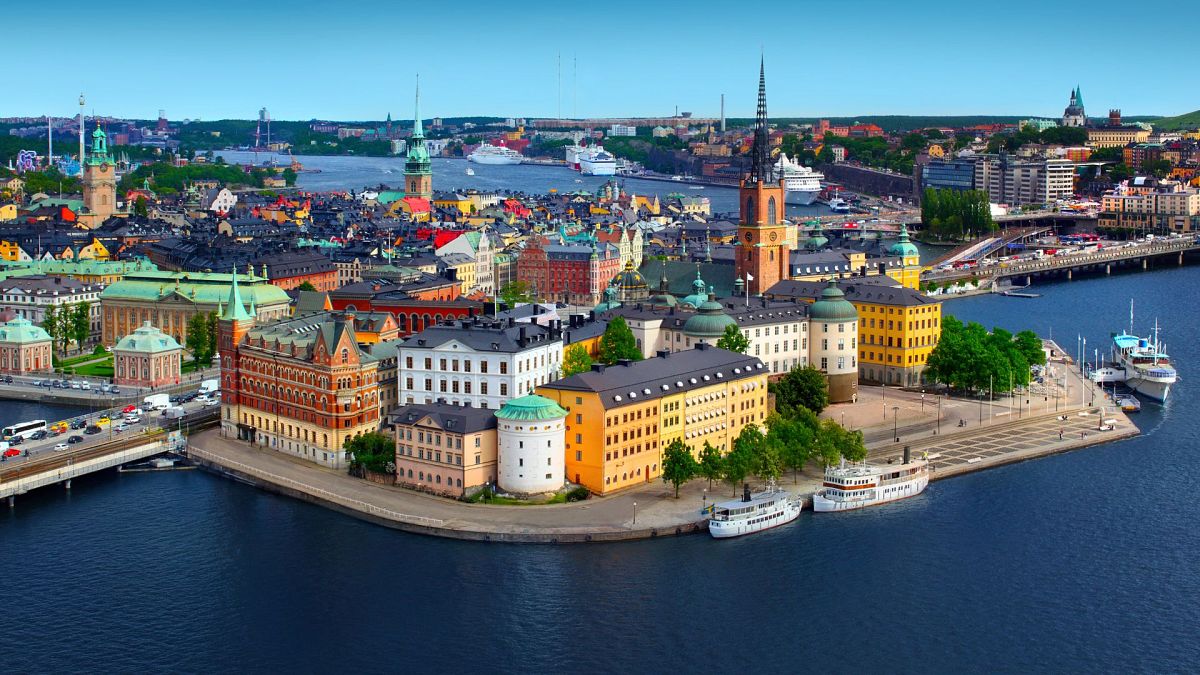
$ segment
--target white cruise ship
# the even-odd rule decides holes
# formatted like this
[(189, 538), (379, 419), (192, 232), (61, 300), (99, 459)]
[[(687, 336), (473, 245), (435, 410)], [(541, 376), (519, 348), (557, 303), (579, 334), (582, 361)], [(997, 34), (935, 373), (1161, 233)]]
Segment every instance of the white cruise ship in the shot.
[(929, 483), (929, 466), (927, 461), (922, 459), (898, 464), (877, 466), (864, 463), (847, 465), (844, 460), (839, 466), (826, 468), (823, 487), (813, 495), (814, 511), (819, 513), (858, 509), (919, 495)]
[(510, 165), (521, 164), (524, 156), (508, 147), (495, 146), (485, 143), (478, 147), (468, 156), (468, 160), (482, 165)]
[(580, 163), (579, 159), (581, 155), (588, 151), (589, 149), (576, 143), (564, 147), (564, 158), (568, 167), (576, 171), (580, 171)]
[(821, 190), (820, 181), (824, 178), (823, 174), (792, 160), (785, 154), (781, 154), (779, 159), (774, 166), (775, 174), (784, 181), (786, 203), (800, 205), (810, 205), (815, 201)]
[(607, 176), (616, 175), (617, 163), (615, 156), (598, 146), (578, 156), (580, 173), (588, 175)]
[(748, 485), (744, 487), (744, 493), (741, 499), (718, 503), (713, 506), (708, 525), (709, 532), (715, 538), (729, 538), (765, 530), (793, 521), (798, 517), (803, 505), (800, 499), (792, 496), (785, 490), (770, 483), (767, 489), (752, 495)]

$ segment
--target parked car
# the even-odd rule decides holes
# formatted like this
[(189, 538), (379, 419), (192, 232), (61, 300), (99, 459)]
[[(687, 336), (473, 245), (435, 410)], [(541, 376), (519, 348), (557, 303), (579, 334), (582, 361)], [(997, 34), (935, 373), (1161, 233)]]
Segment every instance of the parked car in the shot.
[(82, 436), (78, 435), (73, 435), (67, 438), (67, 443), (72, 444), (80, 443), (84, 440)]
[(117, 385), (113, 385), (110, 390), (110, 393), (115, 394), (120, 394), (120, 390), (118, 386)]
[(89, 382), (84, 381), (80, 385), (80, 389), (90, 391), (92, 388)]
[(60, 389), (62, 388), (62, 384), (60, 381), (56, 380), (51, 383), (51, 384), (53, 388), (56, 388)]
[(25, 439), (21, 436), (14, 436), (8, 440), (10, 445), (19, 445), (23, 443)]
[(4, 451), (3, 458), (16, 457), (21, 455), (21, 451), (14, 448), (9, 448)]
[(43, 382), (43, 380), (39, 379), (32, 382), (32, 386), (42, 386)]
[(7, 384), (12, 384), (14, 379), (10, 376), (5, 375), (7, 376), (4, 377), (4, 382)]
[(81, 383), (77, 382), (70, 382), (69, 387), (74, 390), (78, 390), (81, 389)]
[(54, 450), (56, 451), (60, 451), (67, 450), (68, 448), (68, 444), (66, 443), (59, 443), (54, 446)]

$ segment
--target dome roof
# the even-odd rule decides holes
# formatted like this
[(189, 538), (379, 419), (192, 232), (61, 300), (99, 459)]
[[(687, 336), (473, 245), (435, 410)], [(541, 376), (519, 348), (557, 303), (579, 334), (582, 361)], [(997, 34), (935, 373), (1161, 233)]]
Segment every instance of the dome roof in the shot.
[(551, 399), (535, 394), (530, 394), (525, 396), (508, 401), (495, 413), (496, 417), (501, 419), (525, 421), (562, 419), (569, 413)]
[(27, 319), (18, 316), (0, 325), (0, 342), (25, 344), (29, 343), (46, 342), (51, 340), (50, 335), (42, 328), (33, 324)]
[(805, 243), (805, 247), (809, 250), (817, 250), (827, 245), (829, 241), (824, 234), (819, 221), (818, 220)]
[(815, 320), (830, 322), (837, 322), (856, 321), (858, 317), (857, 311), (853, 304), (846, 300), (843, 291), (837, 287), (835, 280), (831, 279), (828, 287), (822, 291), (821, 296), (810, 308), (810, 317)]
[(615, 277), (612, 283), (622, 291), (648, 290), (649, 286), (641, 273), (636, 270), (633, 266), (632, 260), (626, 262), (625, 269)]
[(681, 304), (688, 305), (694, 308), (699, 308), (702, 304), (708, 300), (707, 286), (701, 277), (699, 264), (697, 266), (696, 278), (692, 284), (693, 293), (682, 299)]
[(724, 313), (722, 305), (711, 296), (698, 306), (697, 313), (688, 319), (683, 326), (684, 335), (695, 338), (720, 338), (723, 334), (727, 325), (736, 325), (736, 320)]
[(901, 257), (912, 257), (920, 255), (919, 251), (915, 245), (911, 243), (906, 225), (901, 223), (898, 239), (889, 249), (889, 253), (894, 256)]
[(138, 328), (131, 334), (118, 341), (114, 347), (114, 351), (131, 351), (149, 353), (156, 353), (182, 349), (175, 339), (151, 325), (150, 321), (145, 321), (142, 326)]

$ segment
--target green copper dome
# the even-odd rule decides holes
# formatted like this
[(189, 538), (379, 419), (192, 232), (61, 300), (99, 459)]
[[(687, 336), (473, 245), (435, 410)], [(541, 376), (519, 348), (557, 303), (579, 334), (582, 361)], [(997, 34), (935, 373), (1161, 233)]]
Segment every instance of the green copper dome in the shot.
[(33, 324), (29, 320), (22, 317), (16, 317), (0, 325), (0, 342), (24, 344), (46, 342), (51, 340), (50, 335), (42, 328)]
[(736, 320), (724, 313), (722, 305), (711, 295), (697, 308), (697, 313), (688, 319), (685, 323), (683, 329), (685, 335), (690, 337), (703, 339), (708, 338), (718, 338), (723, 335), (727, 325), (736, 325)]
[(827, 322), (840, 322), (857, 321), (858, 317), (857, 311), (853, 304), (846, 300), (843, 291), (837, 287), (835, 279), (831, 279), (827, 288), (822, 291), (820, 299), (813, 303), (810, 309), (810, 317), (815, 320)]
[(169, 351), (180, 350), (181, 346), (169, 335), (152, 326), (149, 321), (145, 321), (142, 326), (138, 328), (131, 334), (119, 340), (115, 346), (114, 351), (147, 353), (151, 354)]
[(568, 412), (552, 400), (536, 394), (531, 394), (508, 401), (494, 415), (500, 419), (523, 421), (552, 420), (565, 418)]
[(824, 234), (819, 221), (817, 221), (815, 226), (805, 243), (805, 247), (809, 250), (817, 250), (823, 248), (828, 244), (829, 240)]
[(899, 257), (912, 257), (919, 256), (919, 251), (915, 245), (911, 243), (906, 225), (902, 223), (900, 229), (897, 242), (890, 247), (889, 252), (891, 255)]
[(680, 303), (690, 306), (694, 308), (698, 308), (708, 300), (707, 286), (701, 277), (699, 264), (697, 266), (696, 279), (693, 281), (692, 286), (693, 291), (691, 295), (686, 296)]
[(623, 304), (617, 299), (618, 291), (615, 285), (609, 285), (604, 291), (604, 300), (593, 308), (596, 313), (600, 313), (620, 307)]

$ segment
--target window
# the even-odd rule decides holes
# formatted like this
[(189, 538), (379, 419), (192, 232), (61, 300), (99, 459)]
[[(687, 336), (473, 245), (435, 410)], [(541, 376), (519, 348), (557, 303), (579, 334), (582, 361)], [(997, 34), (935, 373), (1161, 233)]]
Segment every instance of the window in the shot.
[(500, 396), (508, 396), (508, 388), (507, 383), (500, 383)]

